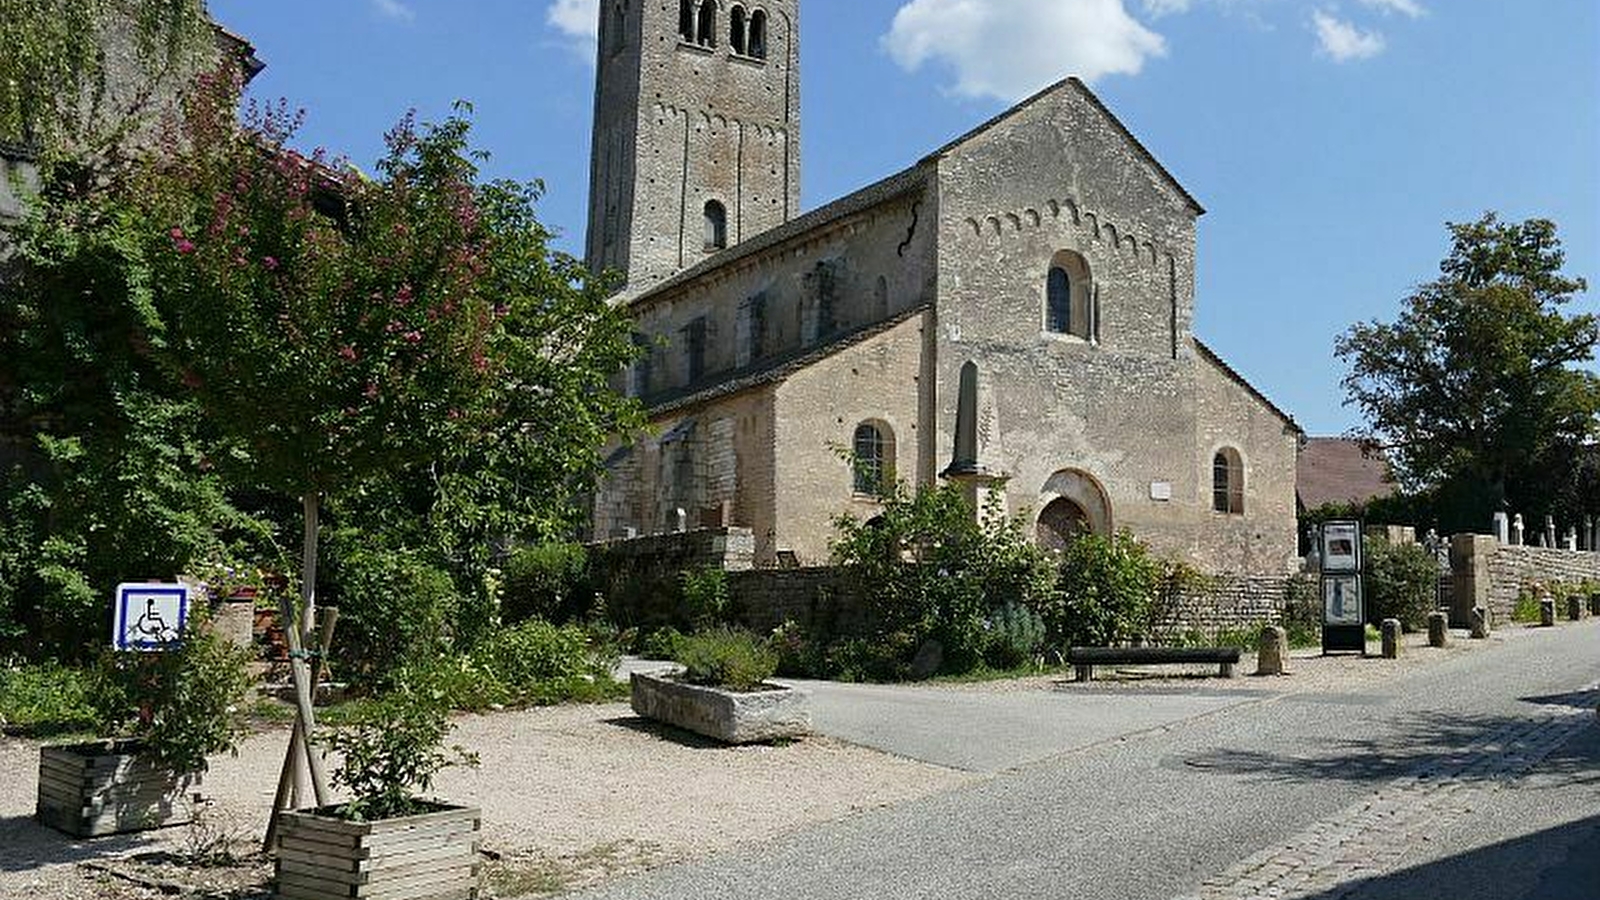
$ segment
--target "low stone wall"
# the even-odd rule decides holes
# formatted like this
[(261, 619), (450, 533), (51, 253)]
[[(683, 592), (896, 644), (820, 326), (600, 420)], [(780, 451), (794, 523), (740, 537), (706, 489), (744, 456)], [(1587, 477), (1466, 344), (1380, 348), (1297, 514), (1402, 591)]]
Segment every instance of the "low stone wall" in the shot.
[(682, 572), (711, 568), (736, 573), (752, 569), (755, 545), (753, 532), (746, 528), (719, 528), (650, 536), (587, 545), (594, 589), (603, 597), (617, 625), (650, 629), (682, 622), (683, 613), (678, 583)]
[(1297, 576), (1221, 575), (1207, 577), (1202, 588), (1164, 597), (1159, 601), (1155, 617), (1155, 634), (1171, 636), (1198, 633), (1212, 639), (1221, 632), (1250, 629), (1269, 624), (1283, 624)]
[(1520, 592), (1532, 583), (1580, 582), (1600, 579), (1600, 552), (1503, 545), (1492, 536), (1459, 535), (1452, 539), (1451, 553), (1452, 579), (1451, 619), (1453, 627), (1466, 627), (1472, 608), (1480, 606), (1490, 609), (1493, 623), (1510, 622)]
[(791, 620), (811, 633), (846, 634), (858, 633), (864, 625), (866, 598), (836, 569), (830, 567), (788, 569), (764, 569), (730, 573), (729, 582), (730, 597), (742, 624), (763, 635)]

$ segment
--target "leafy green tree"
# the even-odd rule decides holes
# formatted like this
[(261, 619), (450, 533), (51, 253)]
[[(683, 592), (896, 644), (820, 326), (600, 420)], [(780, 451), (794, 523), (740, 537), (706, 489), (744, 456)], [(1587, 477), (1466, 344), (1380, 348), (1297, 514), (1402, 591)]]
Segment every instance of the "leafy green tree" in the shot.
[(1405, 488), (1433, 494), (1441, 529), (1483, 528), (1502, 503), (1537, 520), (1553, 510), (1560, 484), (1567, 481), (1580, 448), (1600, 431), (1600, 377), (1579, 367), (1594, 357), (1600, 326), (1592, 314), (1566, 315), (1561, 309), (1587, 288), (1583, 279), (1563, 274), (1564, 255), (1553, 223), (1541, 219), (1506, 224), (1491, 213), (1472, 223), (1449, 225), (1453, 244), (1437, 279), (1419, 287), (1408, 297), (1397, 322), (1357, 324), (1338, 340), (1336, 354), (1351, 366), (1344, 384), (1348, 400), (1366, 415), (1370, 440), (1387, 451)]

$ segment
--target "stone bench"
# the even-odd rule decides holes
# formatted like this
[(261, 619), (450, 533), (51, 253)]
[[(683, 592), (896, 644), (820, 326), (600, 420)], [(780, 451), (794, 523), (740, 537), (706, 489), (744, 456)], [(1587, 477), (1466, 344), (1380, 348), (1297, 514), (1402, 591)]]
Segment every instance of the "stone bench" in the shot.
[(1075, 668), (1077, 681), (1084, 682), (1093, 680), (1093, 671), (1096, 666), (1119, 665), (1205, 664), (1218, 664), (1220, 678), (1234, 678), (1234, 669), (1240, 660), (1242, 652), (1238, 647), (1165, 648), (1157, 647), (1100, 648), (1096, 647), (1072, 647), (1068, 652), (1066, 661)]

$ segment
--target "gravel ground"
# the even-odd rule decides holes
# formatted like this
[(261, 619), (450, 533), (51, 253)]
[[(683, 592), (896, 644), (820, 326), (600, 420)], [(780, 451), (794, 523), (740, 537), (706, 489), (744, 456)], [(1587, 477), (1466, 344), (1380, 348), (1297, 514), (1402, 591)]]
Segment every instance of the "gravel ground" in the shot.
[[(501, 896), (550, 893), (772, 837), (807, 824), (837, 819), (961, 785), (972, 776), (816, 737), (781, 746), (727, 748), (668, 733), (636, 719), (624, 704), (567, 707), (461, 718), (452, 740), (480, 753), (480, 767), (441, 775), (435, 794), (482, 807), (485, 849), (499, 860), (489, 866), (489, 883)], [(192, 831), (184, 826), (153, 834), (76, 843), (32, 823), (39, 743), (6, 738), (0, 745), (0, 897), (83, 898), (103, 900), (160, 896), (97, 868), (108, 862), (120, 872), (138, 868), (124, 861), (130, 854), (182, 850)], [(262, 832), (288, 732), (280, 730), (251, 737), (237, 758), (216, 759), (204, 785), (216, 804), (208, 816), (213, 830), (231, 831), (248, 850)], [(252, 896), (236, 889), (239, 880), (260, 882), (259, 862), (238, 872), (197, 872), (175, 880), (212, 885), (189, 896)]]

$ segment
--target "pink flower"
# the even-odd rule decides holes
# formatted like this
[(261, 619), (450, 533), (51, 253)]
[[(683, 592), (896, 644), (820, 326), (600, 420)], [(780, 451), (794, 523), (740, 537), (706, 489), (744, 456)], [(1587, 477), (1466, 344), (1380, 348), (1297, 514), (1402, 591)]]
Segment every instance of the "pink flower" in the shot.
[(344, 345), (339, 351), (339, 356), (347, 361), (352, 362), (356, 361), (359, 355), (353, 345)]
[(175, 226), (170, 230), (170, 235), (174, 241), (182, 240), (185, 236), (181, 227)]
[(408, 284), (402, 286), (395, 296), (394, 302), (396, 306), (401, 307), (409, 306), (414, 299), (413, 288)]
[(414, 345), (419, 344), (423, 338), (422, 332), (414, 330), (408, 332), (404, 335), (404, 339), (409, 343)]
[(374, 382), (369, 382), (364, 389), (364, 395), (367, 399), (372, 400), (377, 398), (379, 394), (379, 390), (378, 385)]
[(265, 256), (262, 261), (263, 266), (269, 271), (274, 271), (278, 269), (279, 265), (279, 260), (272, 256)]

